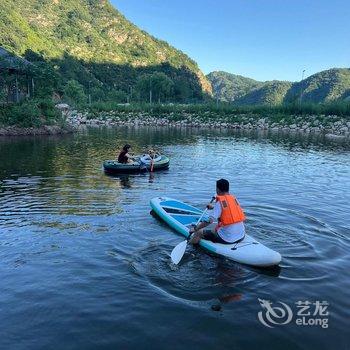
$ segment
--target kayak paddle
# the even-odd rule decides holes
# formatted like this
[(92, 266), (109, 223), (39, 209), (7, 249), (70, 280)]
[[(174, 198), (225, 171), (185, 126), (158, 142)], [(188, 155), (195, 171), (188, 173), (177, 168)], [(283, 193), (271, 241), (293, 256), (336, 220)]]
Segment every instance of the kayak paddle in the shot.
[[(188, 243), (192, 235), (193, 234), (189, 234), (189, 235), (185, 241), (183, 241), (176, 246), (175, 247), (172, 251), (171, 254), (171, 260), (173, 264), (177, 265), (181, 260), (186, 250), (187, 246)], [(197, 226), (200, 222), (206, 213), (208, 209), (208, 206), (203, 212), (199, 219), (198, 220), (195, 226)], [(210, 203), (212, 203), (215, 198), (216, 197), (213, 197)]]

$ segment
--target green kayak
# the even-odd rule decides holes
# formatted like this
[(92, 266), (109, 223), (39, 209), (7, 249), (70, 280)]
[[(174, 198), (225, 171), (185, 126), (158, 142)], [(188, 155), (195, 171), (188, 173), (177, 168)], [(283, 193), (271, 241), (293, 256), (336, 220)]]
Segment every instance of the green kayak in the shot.
[[(146, 155), (138, 156), (134, 162), (130, 163), (120, 163), (115, 160), (107, 160), (103, 162), (104, 171), (107, 173), (117, 174), (122, 173), (131, 173), (146, 172), (151, 170), (151, 159)], [(169, 162), (170, 162), (169, 158), (163, 155), (160, 155), (153, 160), (153, 171), (163, 170), (169, 168)]]

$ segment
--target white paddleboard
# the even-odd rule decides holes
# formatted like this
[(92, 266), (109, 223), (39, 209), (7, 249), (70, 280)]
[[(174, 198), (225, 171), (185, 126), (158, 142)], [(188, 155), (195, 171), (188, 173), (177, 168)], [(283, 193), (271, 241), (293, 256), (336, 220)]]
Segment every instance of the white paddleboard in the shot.
[[(277, 265), (281, 262), (281, 255), (277, 252), (267, 247), (256, 240), (252, 237), (246, 234), (243, 240), (238, 243), (228, 244), (215, 243), (207, 240), (201, 239), (199, 243), (201, 246), (210, 252), (220, 255), (238, 262), (244, 264), (261, 267), (265, 267)], [(188, 237), (191, 224), (196, 223), (202, 214), (201, 210), (178, 200), (166, 197), (156, 197), (150, 200), (150, 204), (154, 212), (171, 227), (186, 237)]]

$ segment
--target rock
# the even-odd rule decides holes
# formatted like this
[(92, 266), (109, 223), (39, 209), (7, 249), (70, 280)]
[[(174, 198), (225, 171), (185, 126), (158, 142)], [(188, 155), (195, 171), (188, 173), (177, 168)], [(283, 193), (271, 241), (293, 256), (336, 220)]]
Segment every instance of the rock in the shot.
[(60, 110), (65, 110), (70, 109), (70, 106), (68, 104), (60, 103), (61, 104), (56, 104), (55, 107)]
[(325, 138), (331, 140), (337, 140), (337, 141), (345, 139), (345, 136), (344, 135), (328, 134), (330, 133), (326, 134), (325, 133)]

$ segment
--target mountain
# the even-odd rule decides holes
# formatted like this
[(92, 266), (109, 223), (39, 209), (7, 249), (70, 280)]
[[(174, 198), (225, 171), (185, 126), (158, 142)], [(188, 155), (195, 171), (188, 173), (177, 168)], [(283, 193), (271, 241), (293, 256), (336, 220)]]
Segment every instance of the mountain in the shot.
[(249, 78), (221, 71), (215, 71), (208, 74), (207, 77), (212, 85), (214, 97), (226, 102), (232, 102), (243, 105), (260, 104), (277, 104), (282, 103), (287, 92), (291, 87), (293, 83), (282, 81), (276, 81), (278, 80), (263, 82)]
[(263, 83), (263, 85), (257, 88), (253, 89), (245, 95), (241, 97), (235, 101), (237, 104), (246, 105), (262, 104), (277, 105), (283, 103), (287, 92), (291, 88), (292, 84), (291, 82), (281, 81), (270, 81)]
[(285, 102), (292, 102), (299, 98), (302, 91), (302, 100), (305, 102), (312, 102), (316, 103), (325, 102), (330, 102), (339, 100), (343, 100), (350, 96), (350, 69), (344, 68), (335, 68), (327, 70), (314, 74), (300, 82), (294, 83), (285, 96)]
[(350, 100), (350, 69), (344, 68), (334, 68), (314, 74), (300, 82), (276, 81), (278, 80), (261, 82), (248, 78), (224, 72), (213, 72), (207, 75), (208, 78), (212, 85), (214, 95), (223, 101), (233, 101), (237, 104), (247, 105), (256, 104), (278, 104), (299, 101), (301, 94), (303, 102), (317, 103), (344, 100)]
[(214, 97), (226, 102), (230, 102), (240, 98), (248, 93), (254, 89), (258, 88), (263, 86), (263, 82), (256, 81), (256, 80), (233, 74), (222, 71), (215, 71), (208, 74), (207, 77), (212, 85), (213, 93)]
[(53, 68), (59, 77), (61, 85), (71, 79), (76, 80), (86, 88), (96, 87), (106, 90), (116, 89), (128, 92), (142, 74), (158, 72), (163, 72), (174, 81), (176, 94), (180, 97), (202, 98), (204, 94), (211, 94), (211, 85), (194, 61), (181, 51), (174, 48), (164, 41), (156, 39), (130, 22), (106, 0), (0, 0), (0, 45), (7, 50), (32, 62), (45, 62)]

